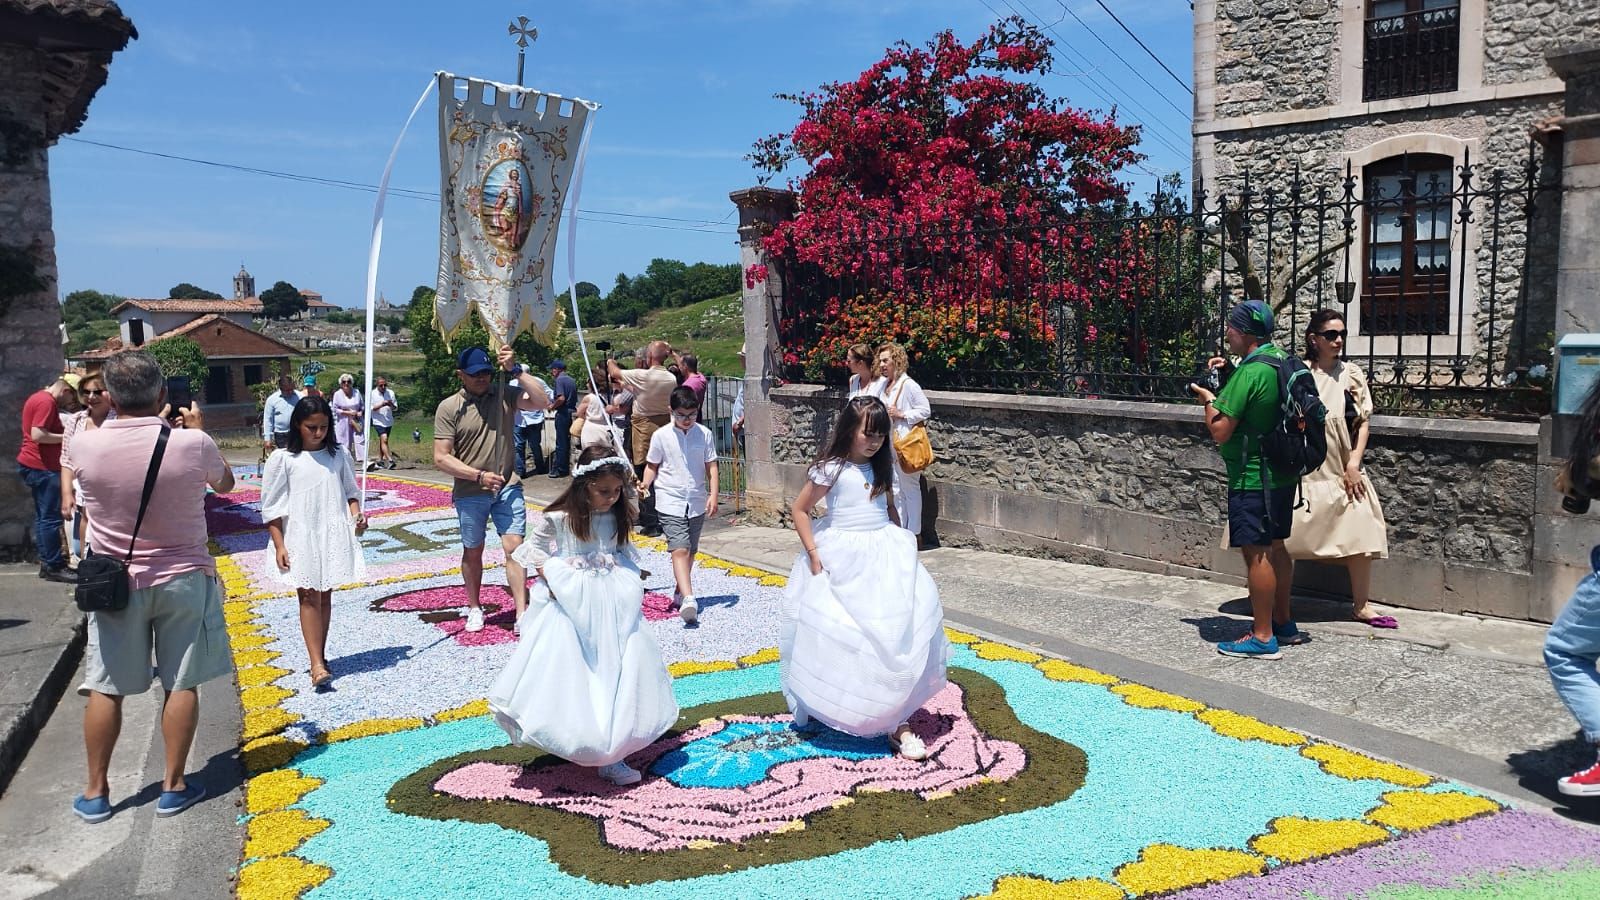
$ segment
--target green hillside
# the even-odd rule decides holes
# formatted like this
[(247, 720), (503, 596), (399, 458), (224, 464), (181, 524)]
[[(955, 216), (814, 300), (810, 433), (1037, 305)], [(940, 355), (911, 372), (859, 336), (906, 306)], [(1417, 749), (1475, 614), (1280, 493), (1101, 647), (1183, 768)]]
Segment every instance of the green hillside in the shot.
[(709, 374), (734, 374), (739, 372), (737, 353), (744, 339), (744, 324), (741, 297), (735, 293), (675, 308), (660, 309), (646, 315), (637, 327), (617, 326), (586, 327), (585, 332), (592, 359), (600, 358), (594, 344), (598, 341), (610, 341), (612, 354), (625, 355), (655, 339), (667, 340), (678, 351), (695, 353), (700, 359), (701, 370)]

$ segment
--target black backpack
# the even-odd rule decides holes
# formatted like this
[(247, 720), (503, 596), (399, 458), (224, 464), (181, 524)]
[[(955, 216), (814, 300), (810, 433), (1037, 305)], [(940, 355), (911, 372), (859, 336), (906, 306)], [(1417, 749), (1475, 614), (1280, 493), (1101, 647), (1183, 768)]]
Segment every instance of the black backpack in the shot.
[(1281, 403), (1279, 417), (1275, 426), (1259, 438), (1262, 452), (1269, 465), (1279, 472), (1292, 474), (1298, 480), (1322, 467), (1327, 455), (1326, 422), (1327, 410), (1320, 398), (1312, 373), (1303, 361), (1295, 357), (1280, 358), (1257, 354), (1248, 360), (1272, 366), (1277, 371)]

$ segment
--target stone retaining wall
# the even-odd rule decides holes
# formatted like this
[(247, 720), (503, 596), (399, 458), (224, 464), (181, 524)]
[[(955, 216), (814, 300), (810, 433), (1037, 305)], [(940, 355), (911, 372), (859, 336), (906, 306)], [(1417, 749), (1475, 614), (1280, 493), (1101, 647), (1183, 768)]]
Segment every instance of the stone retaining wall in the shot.
[[(928, 472), (927, 522), (940, 542), (1240, 582), (1242, 570), (1237, 552), (1220, 548), (1226, 498), (1222, 464), (1194, 406), (929, 391), (934, 413), (930, 434), (939, 460)], [(1554, 461), (1540, 458), (1540, 429), (1532, 423), (1376, 417), (1366, 464), (1390, 524), (1391, 558), (1374, 566), (1374, 597), (1404, 607), (1550, 621), (1582, 568), (1569, 565), (1597, 535), (1593, 525), (1559, 513), (1548, 486)], [(771, 390), (771, 484), (751, 483), (753, 506), (776, 519), (802, 485), (806, 468), (842, 399), (836, 392), (816, 386), (790, 385)], [(1342, 569), (1303, 564), (1297, 570), (1298, 589), (1335, 594), (1348, 592)]]

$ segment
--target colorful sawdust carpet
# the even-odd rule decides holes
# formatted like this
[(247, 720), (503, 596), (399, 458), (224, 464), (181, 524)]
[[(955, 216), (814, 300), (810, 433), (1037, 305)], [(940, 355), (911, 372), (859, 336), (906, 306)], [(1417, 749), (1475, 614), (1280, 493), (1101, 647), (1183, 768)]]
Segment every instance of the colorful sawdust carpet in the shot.
[[(365, 539), (372, 582), (337, 591), (329, 652), (337, 689), (310, 691), (294, 599), (276, 580), (250, 488), (214, 500), (212, 515), (245, 714), (246, 846), (237, 888), (243, 898), (500, 897), (1072, 898), (1117, 898), (1165, 894), (1186, 898), (1423, 898), (1600, 896), (1600, 834), (1286, 729), (1035, 653), (954, 631), (951, 684), (913, 719), (932, 753), (921, 765), (893, 757), (885, 742), (793, 727), (777, 690), (776, 619), (782, 576), (707, 558), (696, 573), (702, 625), (687, 629), (666, 610), (670, 564), (661, 544), (642, 540), (648, 579), (645, 616), (673, 670), (682, 716), (676, 728), (629, 760), (646, 778), (623, 789), (554, 757), (509, 745), (481, 700), (514, 640), (504, 587), (486, 586), (487, 628), (464, 632), (456, 526), (445, 489), (387, 477), (371, 479), (372, 526)], [(485, 577), (503, 585), (503, 567)]]

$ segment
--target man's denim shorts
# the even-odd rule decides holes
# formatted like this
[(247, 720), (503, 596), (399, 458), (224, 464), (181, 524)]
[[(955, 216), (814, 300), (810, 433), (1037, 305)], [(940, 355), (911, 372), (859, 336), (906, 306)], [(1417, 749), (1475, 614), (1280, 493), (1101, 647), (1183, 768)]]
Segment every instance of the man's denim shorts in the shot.
[(510, 535), (521, 537), (525, 534), (525, 504), (521, 482), (506, 485), (495, 497), (487, 494), (458, 498), (454, 501), (463, 547), (467, 549), (482, 547), (486, 540), (488, 522), (492, 518), (497, 532), (503, 538)]

